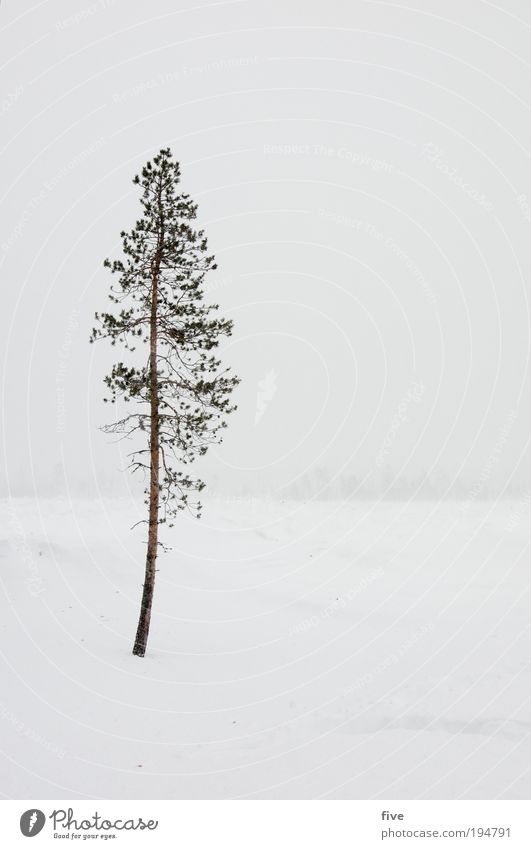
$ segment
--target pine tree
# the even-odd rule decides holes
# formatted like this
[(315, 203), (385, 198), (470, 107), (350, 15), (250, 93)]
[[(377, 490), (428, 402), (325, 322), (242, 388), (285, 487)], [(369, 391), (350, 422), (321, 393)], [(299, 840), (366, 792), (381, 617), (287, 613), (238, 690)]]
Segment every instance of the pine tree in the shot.
[[(150, 476), (145, 492), (148, 518), (142, 521), (148, 525), (147, 554), (141, 607), (133, 654), (144, 657), (149, 633), (159, 539), (158, 525), (168, 522), (171, 527), (179, 511), (186, 508), (200, 518), (201, 505), (196, 496), (204, 487), (202, 480), (191, 478), (185, 468), (199, 456), (204, 455), (212, 442), (221, 442), (220, 430), (226, 427), (225, 416), (237, 408), (230, 403), (230, 396), (238, 381), (212, 352), (219, 345), (220, 337), (232, 335), (232, 321), (215, 316), (219, 304), (205, 305), (202, 285), (207, 272), (216, 268), (213, 256), (209, 255), (204, 230), (194, 230), (190, 222), (196, 218), (197, 206), (187, 194), (179, 193), (180, 169), (169, 149), (162, 149), (132, 181), (141, 187), (142, 216), (129, 232), (121, 232), (123, 259), (103, 262), (118, 279), (111, 287), (109, 298), (116, 307), (115, 312), (95, 313), (97, 327), (93, 328), (90, 342), (104, 337), (132, 353), (132, 363), (117, 362), (104, 380), (108, 390), (107, 403), (124, 405), (117, 420), (101, 429), (136, 440), (140, 437), (139, 447), (130, 453), (130, 468)], [(146, 345), (146, 354), (140, 358), (137, 346)]]

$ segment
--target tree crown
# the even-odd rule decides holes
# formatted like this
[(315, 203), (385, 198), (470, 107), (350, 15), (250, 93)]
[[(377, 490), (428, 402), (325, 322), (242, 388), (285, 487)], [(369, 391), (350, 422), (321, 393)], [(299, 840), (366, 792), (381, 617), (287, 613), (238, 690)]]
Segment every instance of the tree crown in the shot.
[(124, 351), (135, 352), (139, 343), (147, 346), (148, 354), (143, 363), (118, 361), (104, 380), (108, 390), (105, 402), (131, 405), (129, 411), (102, 429), (131, 439), (143, 431), (149, 435), (148, 447), (135, 449), (129, 455), (132, 471), (147, 471), (152, 435), (157, 432), (161, 460), (159, 486), (162, 509), (161, 522), (174, 518), (178, 510), (186, 507), (199, 516), (201, 508), (200, 502), (190, 500), (189, 493), (203, 490), (204, 482), (189, 476), (182, 468), (206, 453), (210, 443), (222, 441), (220, 431), (226, 427), (225, 416), (236, 409), (229, 397), (239, 381), (212, 351), (217, 348), (222, 337), (232, 335), (233, 322), (216, 315), (219, 304), (205, 304), (203, 283), (206, 273), (216, 268), (214, 257), (210, 255), (204, 231), (192, 226), (198, 210), (189, 195), (179, 192), (180, 167), (166, 147), (144, 166), (132, 182), (141, 188), (141, 216), (130, 230), (121, 232), (122, 258), (103, 262), (115, 277), (109, 295), (115, 311), (95, 313), (96, 324), (90, 342), (107, 337), (113, 346), (119, 343)]

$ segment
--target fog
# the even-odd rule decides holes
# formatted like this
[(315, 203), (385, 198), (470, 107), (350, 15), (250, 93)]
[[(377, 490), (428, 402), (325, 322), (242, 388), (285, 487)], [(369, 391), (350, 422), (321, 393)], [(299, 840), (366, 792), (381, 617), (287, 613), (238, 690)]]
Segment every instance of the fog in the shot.
[(87, 343), (95, 310), (105, 309), (110, 278), (101, 263), (120, 254), (119, 231), (132, 226), (140, 208), (132, 177), (159, 148), (170, 145), (182, 168), (182, 186), (199, 204), (199, 219), (220, 268), (208, 279), (207, 294), (235, 324), (234, 335), (222, 346), (222, 357), (242, 379), (224, 443), (211, 449), (201, 470), (212, 494), (320, 497), (451, 494), (472, 499), (526, 492), (530, 474), (529, 303), (531, 192), (528, 96), (531, 68), (526, 59), (531, 31), (525, 4), (511, 0), (502, 10), (487, 2), (424, 2), (405, 8), (396, 2), (230, 2), (195, 4), (154, 0), (150, 3), (72, 0), (33, 4), (7, 0), (0, 8), (2, 40), (2, 231), (0, 236), (3, 445), (2, 494), (78, 494), (141, 492), (141, 482), (124, 473), (126, 446), (97, 429), (110, 420), (101, 381), (117, 349)]

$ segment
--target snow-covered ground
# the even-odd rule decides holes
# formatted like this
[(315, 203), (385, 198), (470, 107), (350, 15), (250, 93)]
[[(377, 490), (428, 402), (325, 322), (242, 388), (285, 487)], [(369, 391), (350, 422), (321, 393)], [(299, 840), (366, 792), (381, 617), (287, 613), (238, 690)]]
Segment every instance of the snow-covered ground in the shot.
[(143, 530), (129, 531), (142, 506), (124, 501), (11, 500), (2, 502), (1, 557), (2, 615), (0, 619), (2, 795), (14, 798), (528, 798), (531, 791), (530, 561), (531, 509), (528, 504), (458, 503), (219, 501), (207, 497), (202, 521), (184, 517), (162, 536), (174, 549), (160, 556), (149, 653), (143, 660), (131, 655), (143, 575)]

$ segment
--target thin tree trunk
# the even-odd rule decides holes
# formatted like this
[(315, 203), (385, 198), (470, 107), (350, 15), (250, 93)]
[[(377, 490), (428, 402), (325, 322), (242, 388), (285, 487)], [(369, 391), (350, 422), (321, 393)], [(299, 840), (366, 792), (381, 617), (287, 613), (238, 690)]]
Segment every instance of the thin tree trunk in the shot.
[(154, 589), (158, 548), (159, 484), (160, 451), (159, 440), (159, 402), (157, 368), (157, 331), (158, 309), (158, 283), (164, 237), (160, 192), (159, 188), (159, 206), (161, 217), (161, 231), (152, 274), (152, 291), (150, 325), (150, 478), (149, 503), (148, 541), (144, 584), (138, 625), (132, 654), (142, 657), (145, 655), (149, 632)]

